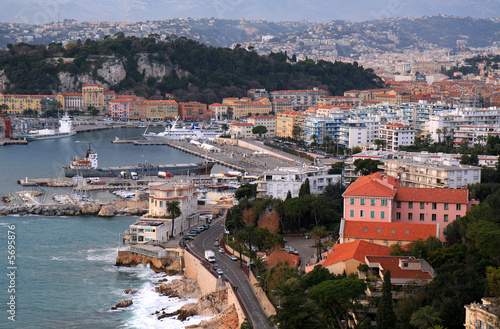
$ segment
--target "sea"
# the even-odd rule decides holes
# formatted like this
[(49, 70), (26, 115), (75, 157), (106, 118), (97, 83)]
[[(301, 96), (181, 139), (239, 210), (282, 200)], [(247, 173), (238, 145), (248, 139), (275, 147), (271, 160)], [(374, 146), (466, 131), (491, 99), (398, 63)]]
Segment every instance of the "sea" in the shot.
[[(94, 216), (66, 217), (30, 216), (0, 216), (0, 328), (164, 328), (175, 329), (198, 323), (208, 317), (194, 316), (183, 322), (170, 318), (157, 320), (154, 313), (163, 309), (167, 312), (173, 312), (182, 306), (195, 300), (160, 296), (153, 288), (163, 279), (172, 280), (178, 277), (155, 273), (146, 266), (128, 267), (115, 267), (114, 263), (118, 250), (122, 249), (121, 239), (126, 229), (138, 218), (127, 216), (104, 218)], [(141, 139), (142, 128), (120, 128), (81, 133), (65, 138), (29, 142), (28, 145), (12, 145), (0, 147), (0, 197), (8, 193), (29, 189), (18, 184), (19, 179), (32, 178), (62, 177), (62, 166), (66, 165), (76, 156), (83, 156), (90, 143), (99, 155), (99, 166), (137, 165), (146, 161), (153, 164), (198, 162), (202, 159), (167, 146), (139, 146), (131, 144), (111, 144), (116, 137), (123, 139)], [(125, 299), (133, 299), (132, 307), (111, 311), (112, 306)], [(56, 191), (47, 188), (37, 189), (49, 196)], [(98, 199), (108, 197), (111, 193), (107, 191), (93, 197)], [(228, 171), (217, 164), (211, 171)], [(130, 295), (123, 293), (127, 289), (135, 289), (137, 293)]]

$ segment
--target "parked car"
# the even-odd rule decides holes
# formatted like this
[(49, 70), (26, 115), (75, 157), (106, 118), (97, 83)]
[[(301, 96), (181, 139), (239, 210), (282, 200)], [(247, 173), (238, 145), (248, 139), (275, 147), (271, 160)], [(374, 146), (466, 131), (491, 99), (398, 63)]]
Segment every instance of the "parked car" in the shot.
[(225, 251), (223, 248), (219, 248), (218, 251), (218, 252), (222, 254), (226, 252)]
[(194, 240), (192, 236), (188, 235), (187, 235), (182, 238), (185, 240)]
[(231, 255), (230, 257), (232, 261), (237, 261), (238, 259), (235, 255)]
[(221, 276), (223, 275), (223, 272), (220, 268), (216, 270), (216, 273)]
[(185, 237), (186, 239), (186, 237), (190, 237), (192, 240), (192, 237), (197, 236), (197, 232), (190, 231), (190, 233), (189, 231)]

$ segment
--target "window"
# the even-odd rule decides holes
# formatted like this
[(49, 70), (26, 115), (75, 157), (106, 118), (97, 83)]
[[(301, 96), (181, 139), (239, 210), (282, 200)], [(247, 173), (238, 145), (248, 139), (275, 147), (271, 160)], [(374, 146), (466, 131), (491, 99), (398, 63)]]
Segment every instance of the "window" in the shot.
[(413, 209), (413, 202), (408, 202), (408, 207), (409, 209)]
[(396, 214), (396, 220), (400, 220), (401, 218), (401, 214), (402, 213), (398, 212)]
[(364, 218), (364, 210), (360, 210), (360, 218)]
[(424, 202), (420, 202), (420, 209), (425, 209), (425, 203)]
[(371, 206), (375, 206), (375, 199), (371, 199), (371, 203), (370, 204)]
[(444, 203), (444, 210), (448, 210), (449, 208), (449, 204), (448, 203)]
[(413, 220), (413, 213), (408, 213), (408, 220), (411, 221)]
[(375, 211), (370, 211), (370, 218), (373, 219), (375, 218)]
[(448, 214), (445, 214), (444, 217), (444, 222), (448, 222)]
[(432, 203), (432, 208), (433, 210), (437, 209), (437, 203)]
[(360, 205), (365, 205), (365, 200), (366, 199), (362, 198), (360, 200)]
[(396, 206), (397, 208), (401, 208), (401, 202), (399, 201), (397, 201)]
[(350, 210), (350, 217), (353, 218), (354, 216), (354, 210)]
[(381, 228), (377, 228), (376, 231), (376, 232), (380, 233), (381, 232)]
[(436, 214), (432, 214), (432, 221), (436, 221)]
[(154, 202), (153, 198), (152, 200), (151, 198), (151, 204), (155, 203)]
[(424, 221), (425, 220), (425, 216), (424, 213), (420, 213), (420, 221)]
[(385, 219), (385, 211), (381, 211), (380, 215), (381, 219)]
[(459, 211), (461, 210), (461, 204), (456, 204), (456, 210)]
[(350, 198), (350, 205), (354, 205), (354, 198)]
[(160, 207), (163, 207), (163, 201), (160, 201)]
[(381, 201), (381, 206), (387, 206), (387, 200), (383, 199)]

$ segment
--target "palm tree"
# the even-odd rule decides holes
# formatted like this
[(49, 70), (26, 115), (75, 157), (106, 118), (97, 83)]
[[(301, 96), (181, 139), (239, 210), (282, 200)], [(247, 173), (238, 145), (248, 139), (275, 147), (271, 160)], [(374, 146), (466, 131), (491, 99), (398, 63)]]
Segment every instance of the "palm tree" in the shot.
[(172, 229), (171, 234), (172, 238), (174, 235), (174, 230), (175, 218), (181, 215), (181, 210), (179, 201), (174, 201), (170, 202), (167, 202), (167, 211), (170, 215), (172, 220), (172, 226), (171, 224)]
[(251, 261), (252, 257), (252, 241), (256, 234), (256, 226), (254, 225), (246, 225), (244, 228), (244, 233), (246, 236), (249, 246), (249, 258)]
[(436, 129), (436, 133), (438, 136), (438, 142), (441, 143), (441, 136), (442, 130), (439, 128)]
[(424, 306), (417, 311), (412, 314), (410, 322), (411, 325), (419, 329), (428, 329), (440, 323), (442, 321), (439, 317), (439, 313), (434, 310), (431, 306)]
[(239, 260), (240, 258), (240, 267), (242, 267), (242, 245), (244, 241), (244, 237), (245, 239), (243, 232), (239, 231), (235, 233), (235, 241), (238, 246), (238, 250), (240, 255)]
[(323, 140), (324, 144), (325, 152), (327, 151), (328, 147), (332, 141), (332, 138), (328, 135), (326, 135)]
[(321, 249), (322, 246), (321, 239), (327, 236), (327, 232), (325, 226), (315, 226), (312, 231), (311, 234), (315, 239), (315, 243), (317, 250), (317, 262), (319, 262), (320, 261)]

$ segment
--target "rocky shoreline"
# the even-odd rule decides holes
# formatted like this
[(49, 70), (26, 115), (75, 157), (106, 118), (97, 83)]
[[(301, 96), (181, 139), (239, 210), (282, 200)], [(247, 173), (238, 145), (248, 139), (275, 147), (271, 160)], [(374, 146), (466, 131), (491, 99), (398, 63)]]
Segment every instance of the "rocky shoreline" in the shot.
[(142, 206), (132, 207), (121, 207), (114, 203), (101, 204), (97, 203), (86, 203), (79, 205), (64, 205), (52, 204), (48, 205), (40, 204), (35, 204), (16, 206), (8, 206), (0, 207), (0, 216), (14, 215), (18, 215), (22, 216), (27, 215), (54, 216), (76, 216), (95, 215), (103, 217), (112, 217), (116, 215), (139, 216), (147, 213), (148, 209)]
[(128, 267), (135, 266), (139, 264), (149, 264), (149, 268), (155, 272), (158, 273), (164, 272), (168, 275), (177, 275), (182, 273), (182, 267), (181, 263), (178, 259), (168, 258), (156, 258), (143, 255), (132, 252), (127, 250), (128, 251), (119, 251), (115, 262), (115, 266), (123, 266)]

